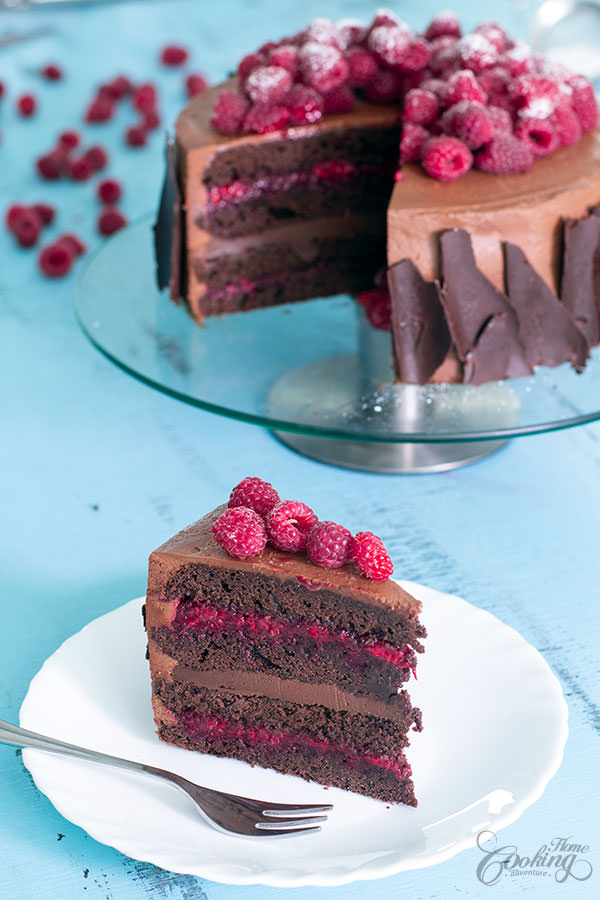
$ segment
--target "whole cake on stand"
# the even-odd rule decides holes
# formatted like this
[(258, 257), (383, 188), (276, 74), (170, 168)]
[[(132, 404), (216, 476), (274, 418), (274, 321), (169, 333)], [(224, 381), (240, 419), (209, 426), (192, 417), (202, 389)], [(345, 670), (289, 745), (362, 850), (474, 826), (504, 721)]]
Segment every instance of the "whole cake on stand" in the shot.
[(160, 281), (176, 300), (183, 298), (195, 319), (343, 293), (360, 294), (369, 321), (372, 307), (388, 303), (394, 380), (401, 385), (478, 384), (532, 375), (536, 367), (568, 363), (580, 371), (600, 338), (600, 137), (594, 93), (589, 81), (530, 52), (496, 25), (486, 23), (465, 36), (453, 14), (438, 15), (420, 35), (388, 11), (379, 11), (371, 23), (314, 21), (304, 31), (263, 46), (240, 61), (236, 78), (192, 100), (178, 118), (156, 233)]

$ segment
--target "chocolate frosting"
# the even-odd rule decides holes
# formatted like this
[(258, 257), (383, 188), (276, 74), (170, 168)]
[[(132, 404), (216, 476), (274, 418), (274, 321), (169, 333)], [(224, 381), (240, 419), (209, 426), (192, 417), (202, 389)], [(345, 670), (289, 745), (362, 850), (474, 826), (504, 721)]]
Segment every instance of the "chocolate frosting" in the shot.
[(183, 258), (182, 235), (183, 231), (181, 193), (176, 170), (176, 149), (173, 139), (167, 137), (165, 153), (166, 159), (166, 166), (157, 219), (154, 228), (155, 255), (157, 267), (157, 281), (160, 289), (169, 286), (170, 298), (178, 301), (182, 294), (183, 272)]
[(516, 311), (519, 324), (519, 337), (525, 349), (525, 356), (530, 366), (543, 365), (554, 366), (570, 360), (575, 369), (582, 369), (588, 356), (588, 348), (585, 338), (572, 321), (565, 308), (532, 266), (521, 248), (507, 241), (505, 247), (508, 300)]
[(428, 381), (443, 361), (450, 348), (450, 334), (435, 284), (425, 281), (412, 261), (405, 258), (388, 269), (388, 281), (392, 311), (392, 343), (398, 380), (405, 383), (423, 384)]
[(516, 377), (532, 373), (525, 360), (523, 348), (519, 340), (517, 320), (504, 294), (497, 289), (476, 266), (470, 235), (466, 231), (455, 229), (441, 235), (443, 282), (441, 297), (450, 330), (459, 357), (465, 364), (463, 379), (467, 383), (478, 384), (506, 377)]
[[(284, 579), (302, 579), (314, 589), (321, 587), (349, 595), (368, 606), (380, 607), (400, 613), (406, 612), (412, 616), (421, 612), (422, 604), (405, 591), (394, 580), (374, 581), (367, 578), (352, 564), (330, 569), (320, 567), (311, 562), (305, 554), (281, 551), (269, 545), (258, 555), (245, 559), (239, 559), (231, 556), (213, 540), (211, 525), (227, 507), (222, 505), (173, 537), (151, 554), (148, 593), (159, 601), (157, 585), (165, 583), (171, 573), (185, 564), (199, 563), (250, 572), (271, 575)], [(149, 627), (170, 623), (172, 609), (164, 609), (164, 615), (158, 616), (153, 602), (148, 607)], [(158, 602), (158, 606), (168, 607), (172, 604)]]
[(564, 249), (561, 300), (574, 322), (585, 337), (589, 346), (595, 346), (600, 341), (600, 217), (592, 214), (580, 220), (567, 219), (564, 226)]

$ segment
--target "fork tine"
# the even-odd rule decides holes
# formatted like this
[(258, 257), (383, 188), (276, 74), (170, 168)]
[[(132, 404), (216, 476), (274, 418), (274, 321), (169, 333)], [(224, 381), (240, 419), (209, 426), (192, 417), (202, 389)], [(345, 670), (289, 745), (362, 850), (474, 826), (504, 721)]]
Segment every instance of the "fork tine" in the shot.
[(333, 809), (333, 805), (329, 804), (315, 805), (311, 806), (306, 804), (273, 804), (267, 809), (262, 810), (262, 815), (266, 815), (276, 817), (286, 817), (292, 814), (295, 816), (309, 815), (327, 813)]
[(257, 822), (254, 826), (257, 830), (266, 831), (272, 834), (285, 833), (296, 833), (304, 831), (321, 831), (321, 824), (308, 824), (309, 821), (316, 823), (324, 821), (322, 817), (311, 820), (297, 821), (293, 820), (277, 822)]

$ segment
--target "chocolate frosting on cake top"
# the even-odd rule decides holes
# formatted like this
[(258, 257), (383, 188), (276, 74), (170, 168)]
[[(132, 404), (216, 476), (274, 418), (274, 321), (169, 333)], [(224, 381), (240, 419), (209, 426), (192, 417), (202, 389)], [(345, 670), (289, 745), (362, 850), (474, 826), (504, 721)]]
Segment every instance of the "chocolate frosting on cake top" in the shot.
[[(275, 576), (284, 579), (302, 579), (317, 590), (319, 586), (344, 593), (369, 606), (379, 606), (401, 613), (405, 611), (412, 616), (421, 612), (421, 603), (405, 591), (394, 580), (378, 581), (369, 580), (351, 563), (338, 568), (327, 569), (314, 565), (304, 553), (281, 551), (268, 544), (264, 551), (258, 555), (247, 559), (233, 558), (213, 540), (211, 525), (227, 507), (222, 505), (196, 522), (184, 529), (152, 553), (151, 559), (162, 571), (166, 567), (170, 572), (183, 565), (197, 563)], [(161, 584), (167, 580), (161, 571)], [(149, 583), (149, 592), (153, 591), (153, 585)]]

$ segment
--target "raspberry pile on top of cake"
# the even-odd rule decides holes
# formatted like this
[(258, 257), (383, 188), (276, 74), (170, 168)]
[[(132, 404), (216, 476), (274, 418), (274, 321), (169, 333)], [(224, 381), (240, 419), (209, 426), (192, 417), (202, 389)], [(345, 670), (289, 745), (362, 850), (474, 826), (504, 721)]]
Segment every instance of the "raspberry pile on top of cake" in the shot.
[(381, 539), (367, 530), (354, 534), (334, 521), (319, 521), (313, 510), (301, 501), (281, 499), (270, 483), (250, 476), (234, 488), (228, 502), (178, 534), (151, 554), (145, 611), (155, 719), (160, 739), (190, 749), (242, 760), (384, 800), (416, 805), (410, 766), (404, 754), (411, 730), (421, 731), (421, 712), (411, 704), (405, 685), (415, 671), (425, 632), (417, 617), (422, 605), (390, 578), (393, 565)]
[[(486, 22), (465, 35), (453, 13), (440, 14), (419, 34), (388, 10), (379, 10), (371, 23), (317, 19), (301, 32), (264, 45), (241, 60), (234, 78), (192, 100), (179, 116), (156, 230), (159, 285), (169, 284), (172, 299), (183, 297), (195, 319), (343, 293), (356, 294), (372, 289), (376, 272), (386, 270), (396, 380), (410, 383), (463, 382), (474, 384), (531, 374), (540, 365), (571, 363), (579, 372), (600, 340), (600, 141), (597, 106), (591, 82), (512, 40), (501, 26)], [(378, 303), (377, 320), (385, 320), (384, 304)]]

